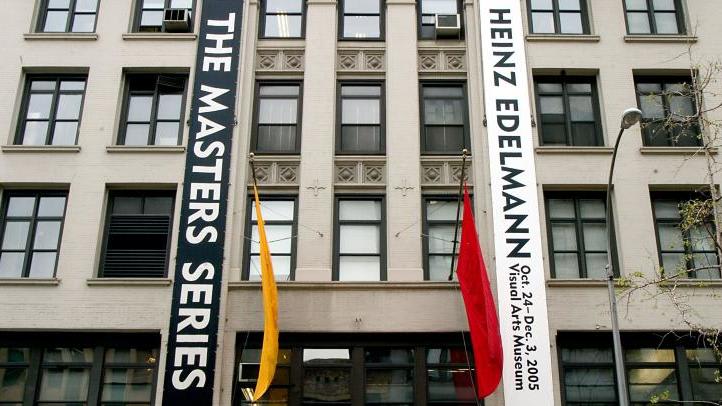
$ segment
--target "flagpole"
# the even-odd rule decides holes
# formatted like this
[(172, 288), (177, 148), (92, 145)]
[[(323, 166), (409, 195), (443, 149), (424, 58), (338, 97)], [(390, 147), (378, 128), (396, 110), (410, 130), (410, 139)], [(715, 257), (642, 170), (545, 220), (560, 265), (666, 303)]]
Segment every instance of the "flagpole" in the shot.
[(468, 151), (465, 147), (462, 151), (462, 165), (460, 177), (459, 182), (459, 189), (457, 207), (456, 215), (456, 219), (453, 243), (452, 256), (449, 276), (448, 277), (448, 281), (452, 281), (456, 256), (456, 251), (460, 218), (460, 214), (462, 198), (463, 194), (463, 187), (465, 179), (465, 163)]

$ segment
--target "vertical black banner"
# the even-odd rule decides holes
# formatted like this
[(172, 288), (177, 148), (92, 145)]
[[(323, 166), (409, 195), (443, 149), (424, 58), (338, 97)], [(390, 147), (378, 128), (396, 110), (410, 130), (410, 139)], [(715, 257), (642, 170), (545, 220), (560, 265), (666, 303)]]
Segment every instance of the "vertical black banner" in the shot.
[(203, 0), (190, 119), (191, 123), (186, 160), (177, 252), (165, 370), (163, 404), (169, 406), (188, 405), (203, 406), (212, 404), (217, 345), (224, 245), (233, 131), (234, 127), (242, 16), (242, 0)]

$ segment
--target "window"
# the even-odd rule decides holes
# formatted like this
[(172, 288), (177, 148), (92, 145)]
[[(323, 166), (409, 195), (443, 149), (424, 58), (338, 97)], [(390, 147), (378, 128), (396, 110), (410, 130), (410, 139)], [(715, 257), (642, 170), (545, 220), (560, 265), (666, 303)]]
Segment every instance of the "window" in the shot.
[(95, 31), (97, 13), (98, 9), (98, 0), (43, 0), (41, 12), (38, 27), (38, 31), (43, 32), (56, 32), (91, 33)]
[(652, 195), (652, 202), (657, 234), (657, 240), (661, 264), (667, 275), (674, 275), (681, 272), (680, 277), (708, 279), (717, 279), (721, 278), (715, 240), (714, 242), (715, 230), (713, 221), (710, 219), (702, 224), (695, 225), (688, 229), (683, 229), (681, 225), (682, 217), (680, 212), (682, 205), (694, 199), (706, 199), (700, 195), (665, 193), (657, 193)]
[[(473, 354), (465, 352), (460, 334), (406, 334), (402, 336), (390, 334), (357, 335), (325, 333), (321, 334), (304, 334), (282, 333), (280, 337), (279, 367), (269, 390), (260, 401), (294, 406), (315, 404), (352, 405), (360, 404), (373, 405), (477, 405), (471, 379), (473, 372)], [(251, 396), (256, 383), (262, 336), (256, 333), (241, 333), (238, 338), (236, 380), (233, 405), (252, 405)]]
[[(461, 10), (461, 3), (457, 0), (419, 0), (420, 11), (418, 12), (419, 18), (419, 39), (437, 39), (436, 27), (436, 15), (460, 15), (459, 22), (463, 25), (463, 16)], [(463, 30), (454, 39), (459, 39), (463, 37)]]
[(134, 192), (118, 191), (110, 193), (105, 233), (103, 254), (100, 273), (100, 277), (165, 277), (167, 273), (168, 259), (174, 200), (174, 192), (162, 192), (150, 191)]
[[(606, 203), (604, 193), (547, 193), (545, 197), (548, 222), (548, 233), (552, 273), (555, 278), (564, 279), (591, 278), (599, 279), (607, 277), (606, 266), (608, 261), (607, 254), (607, 242)], [(613, 270), (618, 269), (615, 263)]]
[(535, 82), (539, 120), (540, 141), (542, 145), (594, 146), (603, 146), (603, 141), (595, 82), (594, 78), (561, 76), (563, 77), (536, 77)]
[(21, 277), (40, 278), (50, 278), (54, 277), (64, 221), (67, 193), (63, 192), (52, 192), (8, 191), (3, 201), (1, 230), (2, 243), (0, 250), (0, 278), (17, 278)]
[(638, 104), (643, 113), (641, 126), (645, 146), (700, 146), (702, 142), (700, 131), (696, 117), (697, 111), (695, 104), (694, 92), (688, 78), (680, 77), (657, 78), (651, 77), (636, 77), (635, 82)]
[[(458, 203), (458, 197), (428, 197), (424, 199), (423, 214), (425, 219), (423, 232), (425, 272), (425, 280), (447, 281), (451, 269), (452, 253)], [(459, 226), (457, 240), (460, 240), (461, 230)], [(459, 210), (459, 218), (462, 219), (463, 210)], [(459, 244), (457, 244), (456, 250), (458, 255)], [(456, 281), (456, 273), (453, 276)]]
[(340, 114), (337, 132), (337, 153), (344, 154), (383, 154), (385, 150), (384, 117), (385, 119), (383, 85), (379, 83), (360, 82), (356, 83), (340, 83), (339, 90), (339, 110)]
[(259, 153), (298, 153), (300, 149), (300, 114), (301, 86), (297, 83), (263, 83), (258, 85), (256, 107), (256, 114), (254, 142), (253, 150)]
[(189, 19), (189, 28), (180, 30), (173, 27), (167, 27), (164, 23), (164, 9), (186, 9), (189, 16), (193, 15), (194, 0), (136, 0), (137, 8), (135, 27), (135, 32), (166, 32), (177, 31), (185, 32), (192, 31), (192, 23)]
[(181, 144), (186, 77), (181, 75), (151, 74), (132, 74), (127, 77), (127, 92), (124, 115), (124, 120), (119, 144), (131, 146), (155, 145), (164, 146), (172, 146)]
[(263, 0), (262, 5), (261, 21), (259, 33), (261, 38), (303, 38), (304, 34), (304, 28), (305, 0)]
[[(692, 403), (696, 401), (719, 402), (722, 398), (722, 386), (713, 378), (722, 366), (722, 362), (711, 348), (698, 348), (705, 340), (696, 341), (689, 333), (676, 335), (667, 333), (627, 333), (622, 335), (625, 362), (630, 400), (633, 406), (645, 406), (651, 403), (666, 404)], [(562, 394), (565, 406), (598, 405), (618, 405), (617, 398), (611, 337), (605, 334), (585, 333), (562, 333), (558, 335), (561, 367)], [(657, 403), (650, 400), (656, 396), (662, 399)], [(661, 396), (666, 393), (669, 397)]]
[(339, 33), (341, 39), (366, 40), (379, 40), (383, 38), (383, 28), (382, 0), (341, 0), (339, 3), (341, 16)]
[(529, 13), (530, 17), (530, 32), (534, 34), (589, 34), (589, 24), (587, 19), (586, 0), (528, 0)]
[(15, 140), (15, 144), (26, 145), (76, 145), (86, 83), (85, 77), (77, 76), (57, 76), (53, 77), (41, 76), (29, 76), (26, 84), (18, 130)]
[[(296, 245), (296, 202), (295, 198), (273, 197), (263, 197), (260, 201), (267, 239), (273, 262), (273, 269), (276, 280), (281, 281), (293, 280), (294, 276)], [(261, 280), (260, 249), (254, 198), (250, 196), (248, 200), (248, 209), (245, 247), (247, 260), (243, 274), (241, 279), (256, 281)]]
[(152, 334), (132, 334), (116, 333), (111, 334), (37, 333), (30, 335), (6, 333), (0, 343), (0, 404), (16, 406), (23, 405), (49, 405), (53, 404), (74, 405), (152, 405), (154, 400), (160, 337)]
[(685, 27), (680, 0), (624, 0), (626, 15), (627, 30), (628, 34), (685, 34)]
[(422, 115), (422, 153), (434, 153), (460, 155), (463, 149), (469, 146), (467, 123), (466, 89), (464, 84), (438, 83), (422, 83), (421, 88), (422, 101), (421, 105)]
[(375, 281), (386, 280), (385, 233), (385, 211), (383, 198), (377, 197), (345, 197), (336, 199), (336, 219), (334, 245), (334, 280), (347, 281)]

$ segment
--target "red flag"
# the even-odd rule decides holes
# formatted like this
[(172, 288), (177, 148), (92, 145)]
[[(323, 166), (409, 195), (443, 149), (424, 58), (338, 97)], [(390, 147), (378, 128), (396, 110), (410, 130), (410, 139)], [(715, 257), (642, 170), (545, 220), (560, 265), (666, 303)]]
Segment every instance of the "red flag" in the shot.
[(457, 269), (457, 273), (468, 319), (475, 364), (477, 393), (479, 398), (484, 398), (495, 391), (501, 379), (503, 360), (503, 354), (498, 320), (495, 306), (474, 222), (468, 190), (465, 185), (464, 198), (464, 207), (461, 238)]

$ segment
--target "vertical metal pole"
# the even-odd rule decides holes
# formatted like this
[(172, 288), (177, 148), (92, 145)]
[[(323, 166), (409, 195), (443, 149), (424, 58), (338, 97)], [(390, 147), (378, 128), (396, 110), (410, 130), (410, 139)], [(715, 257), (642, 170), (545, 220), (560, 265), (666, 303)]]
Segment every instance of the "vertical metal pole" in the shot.
[(614, 168), (619, 145), (625, 128), (621, 128), (616, 140), (609, 172), (609, 177), (606, 190), (606, 212), (607, 234), (607, 264), (606, 268), (612, 328), (614, 357), (617, 385), (618, 401), (620, 406), (628, 406), (629, 402), (626, 375), (622, 350), (618, 316), (616, 295), (614, 289), (614, 274), (612, 258), (612, 229), (613, 227), (611, 213), (611, 193)]
[(460, 181), (456, 215), (456, 219), (453, 243), (451, 264), (450, 268), (450, 272), (448, 277), (448, 281), (452, 281), (456, 256), (456, 252), (458, 232), (459, 227), (460, 215), (461, 204), (463, 197), (463, 188), (465, 180), (465, 163), (468, 152), (467, 148), (462, 150), (462, 167), (460, 177)]

